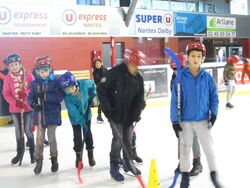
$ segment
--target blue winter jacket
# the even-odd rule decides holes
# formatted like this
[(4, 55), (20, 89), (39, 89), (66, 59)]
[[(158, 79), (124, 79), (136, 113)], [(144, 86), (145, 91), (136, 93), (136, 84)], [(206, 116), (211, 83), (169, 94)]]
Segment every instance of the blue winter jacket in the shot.
[(68, 93), (64, 99), (65, 105), (67, 109), (69, 118), (71, 123), (73, 126), (78, 125), (84, 126), (86, 125), (86, 121), (90, 120), (92, 116), (90, 108), (91, 103), (96, 95), (96, 90), (94, 82), (91, 80), (79, 80), (78, 83), (79, 90), (80, 92), (82, 97), (79, 97), (75, 95), (69, 94)]
[[(218, 105), (219, 103), (217, 89), (214, 81), (211, 75), (202, 68), (201, 67), (198, 74), (195, 78), (190, 72), (188, 67), (182, 69), (181, 74), (180, 80), (181, 86), (181, 115), (180, 120), (186, 122), (209, 120), (211, 114), (217, 115), (218, 111)], [(174, 81), (174, 87), (172, 91), (170, 115), (172, 123), (179, 122), (178, 116), (177, 99), (177, 78)]]
[(60, 104), (64, 97), (64, 93), (60, 88), (58, 81), (53, 78), (51, 79), (44, 80), (40, 78), (36, 78), (35, 80), (31, 82), (30, 92), (28, 98), (28, 100), (30, 107), (33, 102), (38, 103), (38, 98), (37, 93), (42, 91), (44, 94), (42, 101), (42, 107), (43, 107), (41, 111), (41, 121), (43, 126), (54, 125), (61, 125), (62, 121), (61, 120), (61, 104)]

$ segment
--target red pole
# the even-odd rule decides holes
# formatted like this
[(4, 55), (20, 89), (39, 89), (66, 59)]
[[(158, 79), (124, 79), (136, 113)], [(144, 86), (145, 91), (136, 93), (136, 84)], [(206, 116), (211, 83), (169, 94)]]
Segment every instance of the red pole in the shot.
[(110, 41), (111, 51), (111, 65), (113, 68), (116, 64), (116, 50), (115, 37), (110, 37)]

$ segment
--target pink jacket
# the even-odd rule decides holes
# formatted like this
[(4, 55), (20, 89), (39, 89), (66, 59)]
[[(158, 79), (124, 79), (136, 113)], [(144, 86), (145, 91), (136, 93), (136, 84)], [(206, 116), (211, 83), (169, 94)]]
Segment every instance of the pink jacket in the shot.
[[(10, 74), (9, 72), (8, 75), (5, 77), (3, 87), (3, 91), (2, 93), (5, 99), (9, 104), (9, 109), (10, 113), (20, 113), (22, 108), (16, 107), (16, 101), (14, 89), (14, 84), (13, 79)], [(24, 100), (24, 112), (28, 112), (33, 110), (32, 109), (29, 105), (27, 99), (28, 96), (30, 91), (30, 84), (34, 79), (34, 77), (32, 73), (28, 71), (27, 70), (26, 75), (27, 89), (25, 90), (26, 94), (26, 96)]]

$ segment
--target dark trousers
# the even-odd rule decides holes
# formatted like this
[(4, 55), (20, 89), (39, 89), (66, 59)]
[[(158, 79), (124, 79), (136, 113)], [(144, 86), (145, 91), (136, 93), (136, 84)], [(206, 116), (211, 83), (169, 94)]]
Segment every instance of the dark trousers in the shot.
[[(72, 126), (73, 130), (73, 138), (74, 146), (73, 148), (75, 152), (81, 152), (81, 148), (82, 148), (85, 141), (86, 146), (86, 150), (90, 150), (94, 148), (93, 143), (93, 139), (91, 129), (91, 120), (90, 120), (86, 123), (86, 127), (83, 127), (79, 125), (74, 125)], [(84, 143), (83, 141), (84, 139)]]
[(112, 131), (113, 138), (112, 139), (110, 155), (110, 161), (115, 162), (119, 162), (120, 158), (121, 149), (123, 149), (124, 158), (127, 159), (132, 159), (132, 146), (131, 142), (132, 138), (132, 126), (124, 126), (121, 124), (116, 123), (112, 121), (111, 120), (110, 124)]

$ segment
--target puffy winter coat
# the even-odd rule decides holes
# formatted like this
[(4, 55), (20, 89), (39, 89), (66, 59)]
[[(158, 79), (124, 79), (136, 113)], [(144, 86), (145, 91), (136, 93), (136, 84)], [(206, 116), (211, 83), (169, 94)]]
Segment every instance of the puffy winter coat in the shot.
[(107, 71), (107, 72), (101, 80), (101, 81), (97, 87), (97, 92), (100, 103), (100, 106), (106, 117), (113, 121), (119, 123), (124, 125), (122, 126), (130, 126), (134, 122), (139, 120), (141, 112), (145, 105), (144, 96), (144, 88), (142, 75), (138, 73), (136, 76), (132, 76), (129, 72), (126, 64), (123, 63), (119, 65)]
[(33, 102), (37, 103), (38, 101), (38, 93), (40, 89), (40, 92), (44, 93), (44, 96), (42, 100), (41, 99), (42, 105), (41, 116), (42, 120), (42, 124), (43, 126), (54, 125), (61, 125), (62, 121), (61, 120), (61, 104), (60, 104), (64, 97), (64, 93), (60, 88), (58, 81), (54, 79), (53, 80), (49, 79), (48, 80), (44, 80), (40, 78), (38, 78), (33, 81), (32, 80), (30, 92), (28, 99), (30, 106)]
[(64, 100), (68, 113), (70, 120), (70, 121), (73, 126), (77, 125), (81, 125), (82, 126), (86, 125), (86, 121), (90, 120), (92, 116), (90, 108), (91, 103), (93, 99), (96, 95), (96, 89), (93, 81), (91, 80), (79, 80), (78, 83), (79, 91), (81, 95), (81, 97), (75, 95), (69, 94), (68, 93), (64, 99)]
[[(209, 120), (210, 113), (216, 115), (217, 115), (218, 111), (218, 105), (219, 103), (217, 89), (214, 81), (211, 75), (202, 68), (201, 67), (198, 74), (196, 78), (192, 75), (188, 68), (182, 68), (180, 80), (181, 86), (181, 107), (180, 105), (181, 111), (181, 121), (188, 122), (194, 121), (196, 122), (198, 121)], [(172, 123), (175, 123), (179, 121), (178, 117), (177, 98), (177, 79), (175, 79), (172, 91), (171, 104), (171, 115), (170, 115)]]
[[(4, 81), (3, 87), (3, 91), (2, 93), (5, 99), (8, 103), (9, 105), (9, 109), (10, 113), (20, 113), (22, 108), (16, 107), (16, 101), (14, 88), (14, 84), (12, 76), (8, 73), (5, 78)], [(30, 90), (30, 84), (34, 78), (31, 72), (27, 71), (25, 75), (25, 77), (27, 85), (27, 89), (25, 89), (26, 96), (30, 95), (29, 94)], [(28, 112), (32, 111), (32, 109), (28, 103), (27, 98), (28, 97), (25, 97), (24, 100), (24, 112)]]

